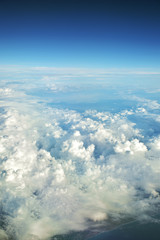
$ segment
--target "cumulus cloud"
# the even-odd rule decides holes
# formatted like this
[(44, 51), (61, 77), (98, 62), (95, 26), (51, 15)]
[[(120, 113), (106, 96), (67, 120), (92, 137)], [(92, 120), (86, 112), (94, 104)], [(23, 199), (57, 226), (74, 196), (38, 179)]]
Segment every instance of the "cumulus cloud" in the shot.
[(126, 219), (139, 219), (145, 216), (149, 216), (155, 212), (160, 200), (159, 196), (160, 182), (160, 164), (159, 160), (160, 142), (160, 137), (156, 136), (146, 141), (143, 136), (141, 129), (137, 128), (136, 124), (129, 120), (127, 116), (147, 113), (141, 110), (129, 111), (113, 114), (107, 112), (87, 111), (83, 113), (79, 113), (75, 111), (52, 108), (41, 106), (41, 108), (29, 108), (30, 112), (24, 112), (19, 107), (1, 108), (1, 130), (0, 147), (1, 163), (0, 161), (1, 173), (0, 192), (1, 212), (4, 229), (0, 233), (5, 239), (14, 237), (19, 240), (38, 239), (48, 239), (54, 235), (77, 231), (85, 230), (95, 226), (100, 225), (107, 226), (108, 222), (120, 223)]
[[(159, 105), (158, 101), (136, 98), (138, 106), (113, 113), (104, 111), (88, 110), (80, 112), (61, 108), (48, 107), (47, 100), (42, 96), (46, 90), (46, 95), (52, 91), (51, 98), (55, 97), (54, 93), (59, 92), (70, 91), (68, 86), (57, 82), (56, 76), (46, 77), (40, 81), (40, 88), (37, 90), (37, 82), (27, 81), (22, 84), (8, 84), (4, 82), (0, 90), (1, 99), (0, 118), (1, 133), (0, 138), (0, 213), (1, 218), (0, 233), (0, 239), (33, 240), (47, 240), (58, 234), (68, 233), (72, 231), (81, 231), (89, 229), (107, 229), (109, 225), (114, 226), (123, 222), (135, 219), (152, 219), (157, 210), (160, 200), (160, 163), (159, 158), (160, 146), (159, 117)], [(41, 91), (37, 96), (27, 91), (31, 90)], [(32, 69), (36, 71), (40, 69)]]

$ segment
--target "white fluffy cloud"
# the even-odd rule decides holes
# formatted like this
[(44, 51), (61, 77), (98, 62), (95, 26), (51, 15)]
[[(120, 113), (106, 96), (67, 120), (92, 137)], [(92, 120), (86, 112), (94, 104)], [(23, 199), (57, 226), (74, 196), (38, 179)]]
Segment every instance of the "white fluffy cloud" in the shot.
[[(59, 234), (67, 233), (71, 231), (79, 231), (101, 226), (107, 228), (108, 224), (116, 225), (129, 219), (149, 219), (157, 211), (160, 200), (159, 194), (160, 188), (160, 136), (158, 131), (159, 125), (159, 104), (155, 101), (137, 98), (138, 107), (114, 113), (92, 110), (88, 110), (81, 113), (71, 110), (48, 107), (42, 91), (36, 95), (29, 93), (28, 90), (37, 88), (36, 82), (26, 80), (25, 84), (14, 83), (8, 85), (4, 82), (0, 91), (1, 97), (0, 122), (1, 133), (0, 138), (0, 214), (1, 218), (0, 239), (33, 240), (43, 240)], [(54, 83), (55, 79), (43, 78), (38, 91), (42, 89), (52, 92), (51, 98), (54, 102), (54, 93), (68, 91), (68, 89), (61, 84)]]
[(125, 111), (121, 113), (112, 114), (107, 112), (87, 111), (81, 114), (75, 111), (54, 109), (41, 106), (41, 109), (35, 108), (29, 108), (30, 112), (20, 110), (19, 107), (1, 109), (0, 168), (1, 166), (0, 199), (2, 208), (3, 222), (6, 232), (1, 230), (0, 234), (5, 238), (15, 236), (18, 240), (29, 239), (48, 239), (53, 235), (65, 233), (72, 231), (84, 230), (98, 223), (103, 223), (111, 220), (118, 223), (123, 219), (128, 219), (139, 218), (155, 211), (157, 202), (159, 204), (160, 174), (160, 163), (159, 159), (160, 143), (160, 136), (155, 136), (151, 139), (146, 141), (143, 137), (141, 129), (137, 129), (136, 125), (127, 119), (127, 115), (146, 114), (145, 111)]

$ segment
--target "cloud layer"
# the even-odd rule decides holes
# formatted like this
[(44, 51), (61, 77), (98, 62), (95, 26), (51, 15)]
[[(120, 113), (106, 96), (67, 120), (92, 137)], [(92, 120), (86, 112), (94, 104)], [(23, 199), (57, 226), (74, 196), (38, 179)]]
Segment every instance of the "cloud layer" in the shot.
[[(107, 226), (111, 223), (114, 225), (130, 219), (150, 219), (156, 213), (160, 200), (159, 196), (160, 184), (160, 161), (159, 157), (160, 147), (160, 135), (153, 135), (149, 138), (146, 137), (148, 129), (144, 128), (138, 128), (135, 123), (131, 121), (130, 117), (138, 117), (144, 120), (150, 118), (156, 122), (157, 113), (148, 113), (147, 106), (152, 109), (153, 103), (143, 101), (143, 107), (114, 114), (89, 110), (81, 113), (75, 111), (41, 106), (37, 107), (28, 107), (26, 111), (14, 106), (0, 108), (1, 118), (0, 161), (1, 172), (0, 191), (1, 213), (2, 219), (0, 237), (2, 234), (2, 239), (15, 238), (19, 240), (48, 239), (52, 236), (73, 231), (79, 231), (102, 226)], [(4, 95), (11, 94), (9, 90), (4, 90)]]
[[(72, 75), (68, 69), (65, 75), (60, 69), (54, 69), (50, 72), (46, 69), (34, 69), (30, 72), (22, 70), (24, 77), (15, 70), (14, 80), (2, 80), (0, 88), (0, 126), (1, 130), (0, 143), (0, 239), (23, 240), (49, 240), (52, 236), (77, 231), (91, 230), (96, 231), (106, 230), (125, 222), (133, 220), (146, 221), (157, 221), (155, 215), (159, 211), (160, 195), (160, 132), (159, 127), (160, 119), (159, 115), (160, 105), (153, 92), (151, 100), (147, 97), (150, 93), (146, 92), (142, 94), (134, 92), (133, 88), (125, 87), (125, 80), (120, 88), (116, 86), (112, 88), (113, 82), (102, 80), (100, 74), (96, 76), (98, 80), (93, 80), (91, 75), (86, 82), (87, 76), (85, 71), (76, 75), (78, 79), (82, 78), (79, 84), (74, 81), (76, 70)], [(107, 108), (110, 113), (102, 110)], [(76, 111), (71, 109), (81, 109)], [(98, 110), (89, 110), (94, 108)]]

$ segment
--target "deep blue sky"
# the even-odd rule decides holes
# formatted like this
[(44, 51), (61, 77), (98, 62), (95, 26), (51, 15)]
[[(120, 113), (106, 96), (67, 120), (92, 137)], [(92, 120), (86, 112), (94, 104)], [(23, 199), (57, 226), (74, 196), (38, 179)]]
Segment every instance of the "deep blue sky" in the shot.
[(1, 0), (0, 7), (0, 65), (20, 65), (43, 66), (68, 67), (105, 68), (133, 68), (160, 69), (160, 5), (159, 1), (113, 1), (101, 0), (97, 1), (91, 0), (81, 1), (77, 0), (67, 1), (56, 0), (34, 1), (14, 1)]

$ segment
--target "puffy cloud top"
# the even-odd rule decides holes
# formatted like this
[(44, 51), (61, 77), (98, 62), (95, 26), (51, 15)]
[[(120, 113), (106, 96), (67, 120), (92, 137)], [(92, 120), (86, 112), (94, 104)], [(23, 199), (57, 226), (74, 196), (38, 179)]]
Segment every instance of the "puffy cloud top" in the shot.
[(28, 114), (14, 108), (11, 108), (1, 111), (1, 138), (0, 143), (1, 165), (1, 191), (0, 198), (3, 213), (6, 232), (1, 231), (1, 235), (12, 237), (13, 233), (17, 239), (48, 239), (52, 236), (58, 234), (66, 233), (73, 230), (76, 231), (88, 229), (98, 223), (105, 224), (112, 219), (115, 223), (120, 221), (125, 218), (138, 219), (150, 213), (155, 211), (157, 202), (159, 204), (160, 172), (160, 166), (159, 157), (160, 143), (159, 136), (151, 139), (147, 142), (144, 139), (140, 129), (137, 129), (135, 124), (128, 120), (126, 116), (131, 114), (125, 112), (113, 114), (105, 112), (87, 111), (81, 114), (75, 111), (44, 108), (39, 111), (33, 108)]
[[(160, 198), (159, 194), (160, 188), (160, 156), (159, 103), (154, 100), (136, 98), (137, 106), (113, 113), (88, 109), (80, 112), (64, 108), (50, 107), (46, 99), (39, 96), (29, 95), (28, 89), (36, 88), (35, 84), (30, 82), (25, 91), (26, 82), (23, 87), (15, 84), (15, 88), (5, 87), (0, 88), (1, 97), (0, 122), (1, 133), (0, 138), (0, 167), (1, 171), (0, 190), (0, 212), (1, 216), (0, 239), (33, 240), (46, 240), (58, 234), (68, 233), (72, 231), (81, 231), (89, 229), (106, 229), (130, 220), (140, 220), (147, 219), (151, 222), (159, 208)], [(63, 94), (70, 88), (48, 82), (46, 86), (41, 83), (45, 90), (53, 94), (59, 93)]]

